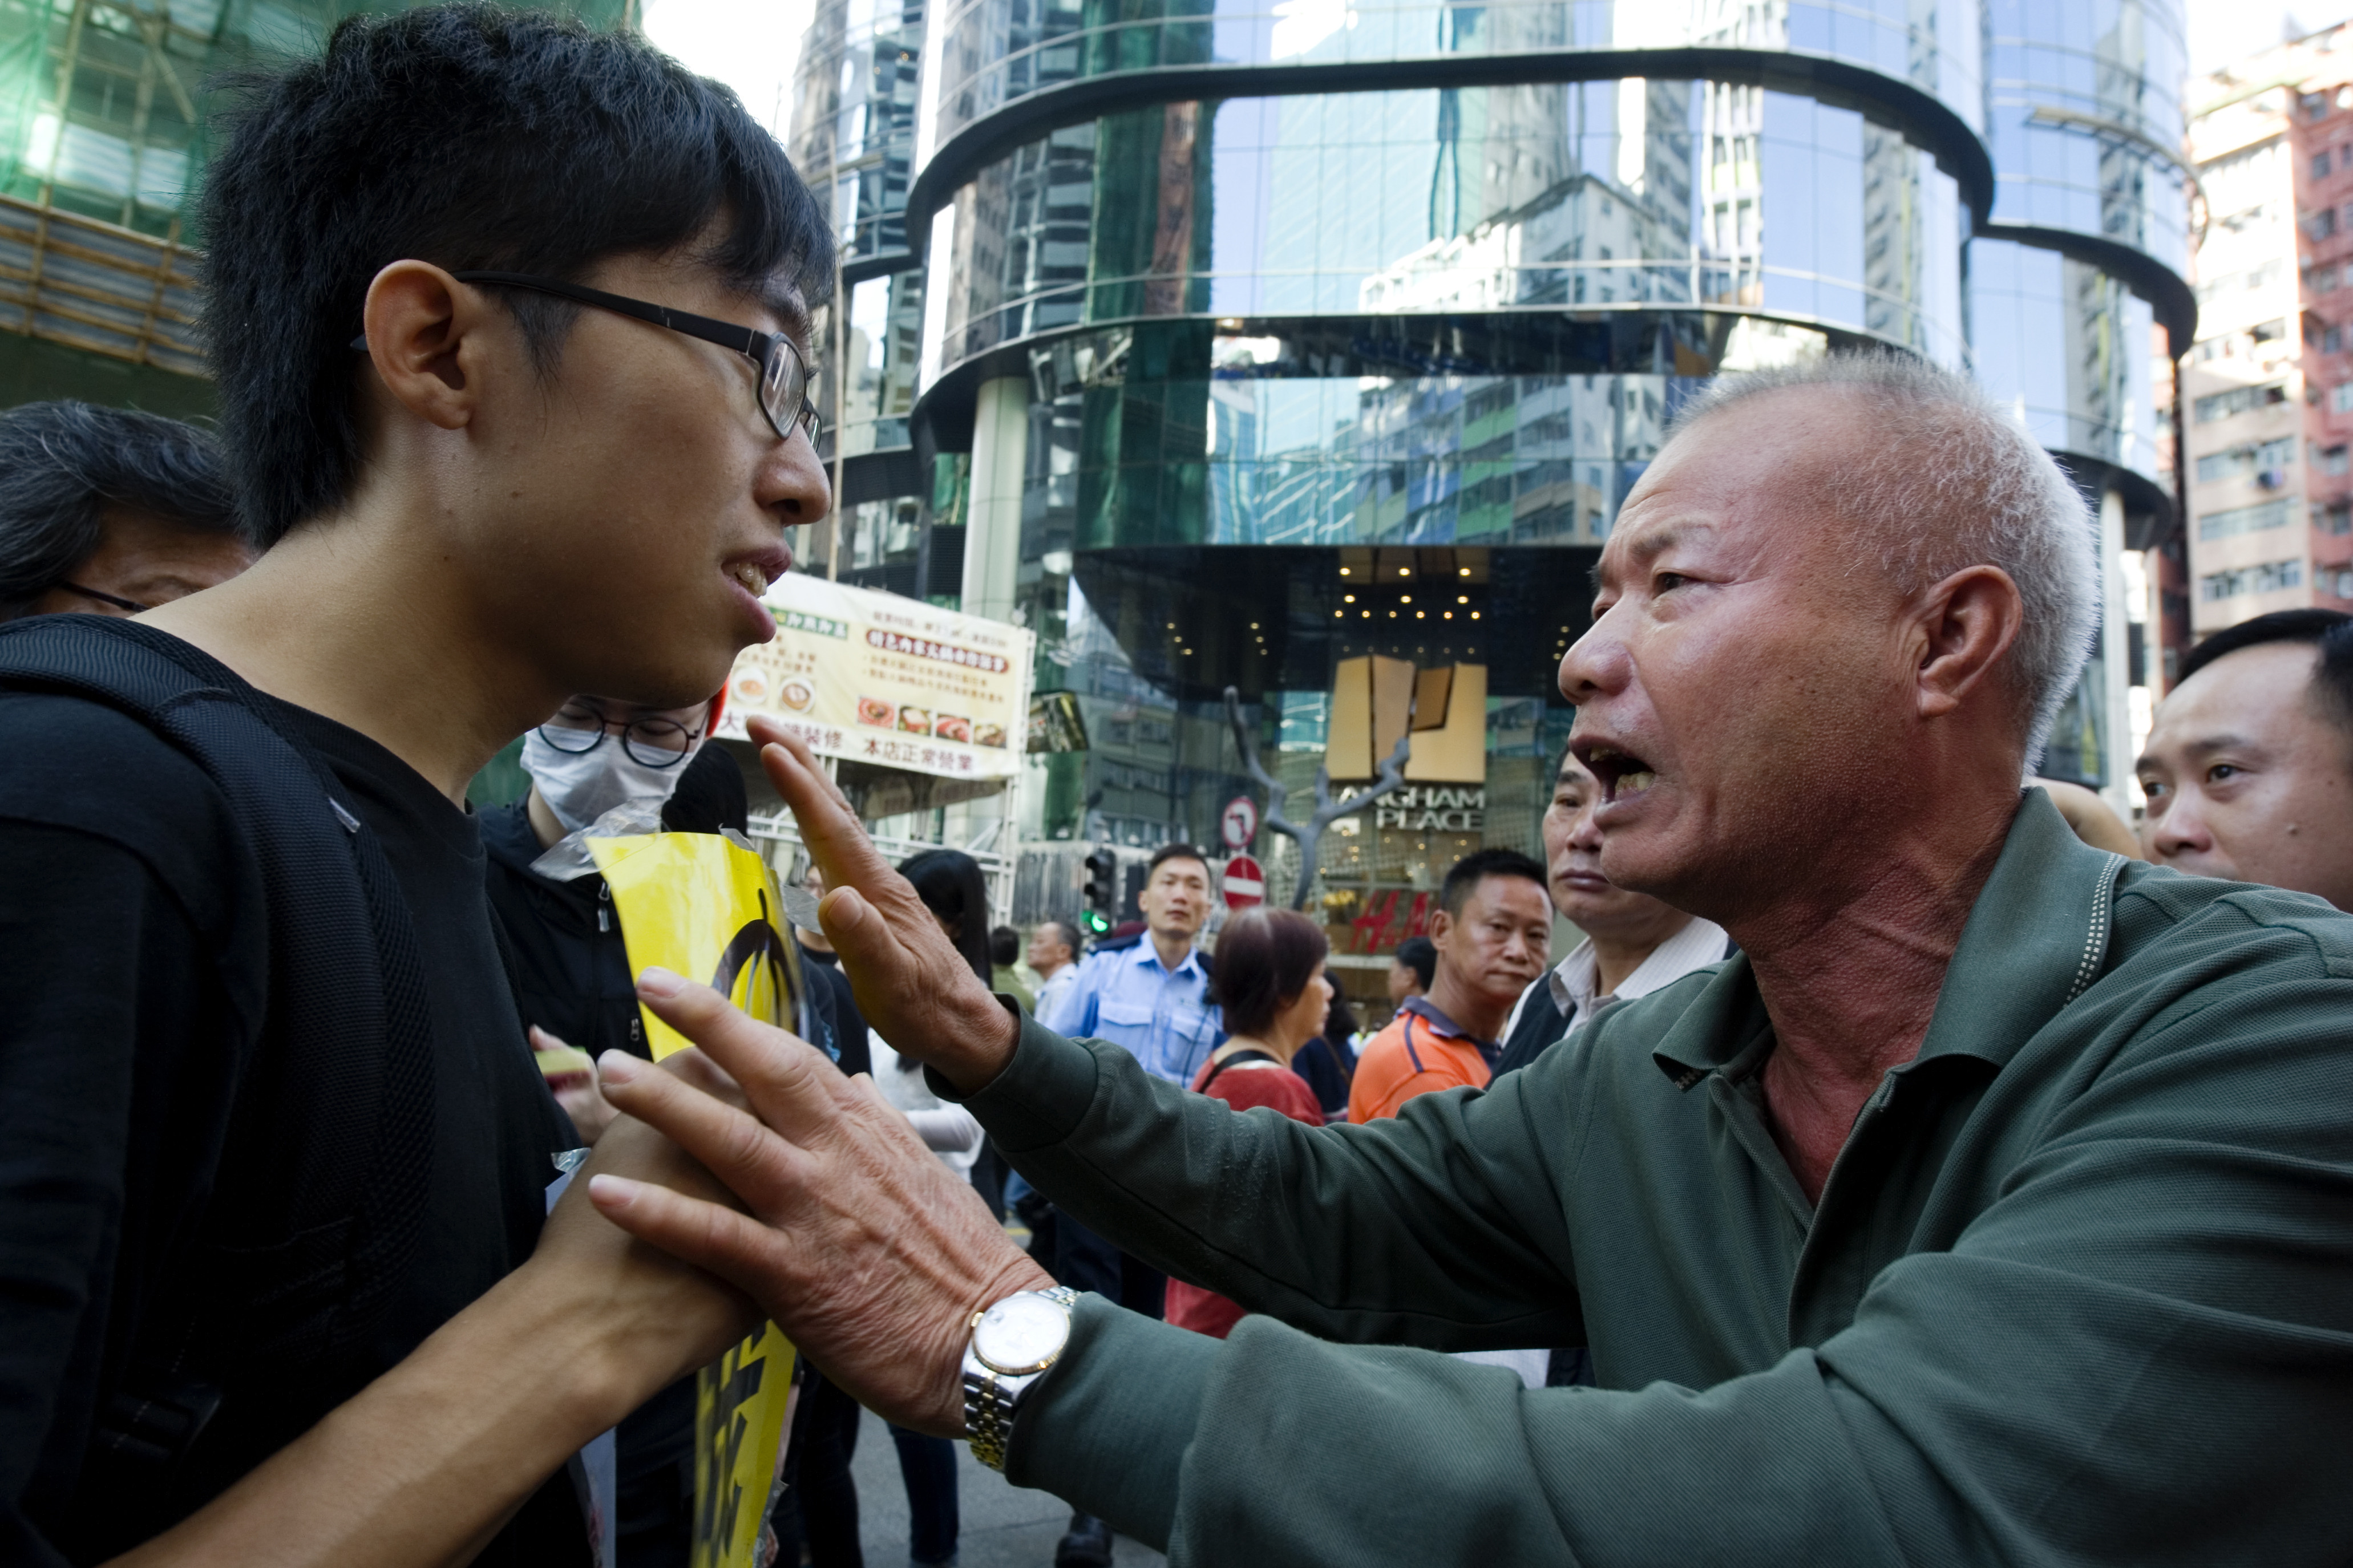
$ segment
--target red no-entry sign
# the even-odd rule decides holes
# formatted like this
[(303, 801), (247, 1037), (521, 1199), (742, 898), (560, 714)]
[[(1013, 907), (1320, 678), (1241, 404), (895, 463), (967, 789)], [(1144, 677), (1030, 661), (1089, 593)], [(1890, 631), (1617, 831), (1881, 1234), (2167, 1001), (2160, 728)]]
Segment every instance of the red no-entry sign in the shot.
[(1223, 876), (1223, 899), (1229, 908), (1237, 910), (1260, 904), (1264, 900), (1264, 874), (1259, 864), (1248, 857), (1237, 856), (1225, 862)]

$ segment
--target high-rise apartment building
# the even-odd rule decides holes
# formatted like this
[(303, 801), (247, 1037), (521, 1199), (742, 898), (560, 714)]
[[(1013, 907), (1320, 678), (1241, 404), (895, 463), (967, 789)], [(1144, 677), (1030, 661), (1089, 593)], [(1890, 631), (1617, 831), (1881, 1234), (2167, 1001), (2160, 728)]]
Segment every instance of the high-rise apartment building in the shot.
[(2204, 201), (2192, 252), (2200, 327), (2180, 373), (2187, 489), (2187, 587), (2192, 632), (2199, 636), (2272, 610), (2315, 605), (2353, 610), (2353, 26), (2340, 26), (2266, 50), (2191, 84), (2189, 146)]
[[(1525, 0), (1479, 7), (1361, 0), (823, 0), (801, 58), (794, 154), (850, 235), (841, 574), (1018, 619), (1039, 635), (1039, 686), (1074, 693), (1091, 749), (1037, 760), (1027, 834), (1137, 845), (1211, 837), (1226, 800), (1250, 788), (1219, 700), (1236, 687), (1261, 752), (1285, 781), (1363, 778), (1404, 719), (1409, 687), (1443, 705), (1411, 721), (1451, 728), (1478, 702), (1484, 754), (1422, 770), (1439, 804), (1342, 820), (1325, 844), (1318, 907), (1362, 937), (1479, 842), (1530, 845), (1568, 711), (1553, 688), (1556, 658), (1587, 625), (1588, 572), (1676, 407), (1717, 372), (1874, 344), (1974, 371), (2096, 502), (2108, 566), (2108, 631), (2057, 732), (2045, 769), (2124, 794), (2136, 668), (2125, 565), (2176, 528), (2168, 357), (2191, 341), (2179, 0)], [(1296, 873), (1277, 844), (1269, 876), (1279, 897)]]

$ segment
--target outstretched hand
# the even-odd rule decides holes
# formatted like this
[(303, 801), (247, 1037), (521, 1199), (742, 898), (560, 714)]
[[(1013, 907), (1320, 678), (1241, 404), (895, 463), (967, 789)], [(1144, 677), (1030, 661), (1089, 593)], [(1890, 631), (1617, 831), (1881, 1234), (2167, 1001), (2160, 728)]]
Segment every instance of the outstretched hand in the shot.
[[(591, 1201), (615, 1225), (748, 1293), (830, 1379), (892, 1422), (940, 1436), (963, 1433), (960, 1363), (972, 1311), (1008, 1295), (1052, 1282), (1007, 1236), (969, 1185), (955, 1178), (865, 1077), (847, 1078), (822, 1054), (781, 1030), (749, 1018), (712, 989), (654, 968), (640, 975), (640, 998), (734, 1079), (749, 1111), (617, 1050), (601, 1058), (606, 1093), (623, 1112), (668, 1135), (743, 1200), (750, 1214), (663, 1186), (600, 1173), (590, 1181)], [(868, 930), (868, 945), (888, 963), (891, 948)], [(870, 906), (860, 910), (871, 929), (884, 926)]]
[(856, 816), (801, 742), (765, 715), (748, 721), (749, 734), (761, 745), (761, 763), (796, 818), (799, 832), (829, 889), (818, 905), (821, 928), (838, 954), (861, 1015), (896, 1051), (934, 1068), (962, 1092), (969, 1093), (987, 1085), (1011, 1058), (1019, 1026), (972, 971), (911, 886), (877, 851)]

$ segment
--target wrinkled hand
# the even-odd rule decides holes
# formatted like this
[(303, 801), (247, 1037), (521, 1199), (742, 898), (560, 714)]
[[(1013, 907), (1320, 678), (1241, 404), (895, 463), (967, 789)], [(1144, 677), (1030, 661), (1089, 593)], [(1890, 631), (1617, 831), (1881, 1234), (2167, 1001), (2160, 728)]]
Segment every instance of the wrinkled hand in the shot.
[[(570, 1119), (583, 1144), (593, 1147), (618, 1114), (603, 1095), (593, 1062), (587, 1070), (548, 1075), (545, 1080), (555, 1100)], [(544, 1029), (533, 1025), (527, 1032), (534, 1054), (573, 1049), (566, 1042)]]
[[(550, 1214), (527, 1268), (547, 1289), (578, 1300), (584, 1348), (602, 1347), (608, 1379), (635, 1394), (622, 1406), (628, 1409), (685, 1373), (705, 1364), (755, 1329), (763, 1315), (742, 1290), (611, 1223), (588, 1199), (588, 1182), (601, 1175), (704, 1205), (731, 1205), (736, 1200), (702, 1164), (650, 1126), (623, 1114), (611, 1121), (586, 1164)], [(745, 1104), (742, 1090), (699, 1052), (681, 1051), (658, 1067), (628, 1058), (643, 1074), (718, 1104)]]
[(1018, 1036), (1018, 1023), (994, 999), (908, 883), (877, 851), (855, 816), (802, 742), (774, 720), (756, 716), (747, 722), (764, 767), (792, 813), (828, 890), (818, 905), (824, 934), (839, 955), (861, 1015), (898, 1053), (925, 1062), (966, 1094), (987, 1086), (1010, 1059)]
[(750, 1110), (616, 1051), (602, 1058), (607, 1093), (625, 1113), (667, 1133), (748, 1203), (750, 1213), (673, 1188), (599, 1173), (590, 1185), (594, 1203), (614, 1224), (746, 1290), (828, 1377), (886, 1418), (920, 1431), (952, 1436), (963, 1433), (960, 1364), (972, 1311), (1007, 1295), (1052, 1282), (1004, 1233), (976, 1193), (935, 1159), (867, 1077), (847, 1078), (819, 1051), (740, 1012), (715, 991), (652, 968), (639, 977), (644, 1003), (742, 1085)]

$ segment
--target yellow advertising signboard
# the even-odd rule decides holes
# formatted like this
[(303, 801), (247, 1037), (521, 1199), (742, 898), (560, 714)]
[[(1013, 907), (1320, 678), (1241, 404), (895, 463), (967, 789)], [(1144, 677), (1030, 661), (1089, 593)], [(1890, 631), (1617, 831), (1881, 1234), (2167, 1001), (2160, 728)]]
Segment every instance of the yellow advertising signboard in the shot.
[[(712, 984), (754, 1017), (801, 1033), (802, 981), (797, 954), (783, 934), (782, 900), (759, 856), (718, 835), (664, 833), (587, 839), (587, 845), (611, 891), (633, 974), (655, 964)], [(794, 1348), (770, 1322), (702, 1372), (698, 1381), (692, 1568), (765, 1568), (764, 1529), (774, 1492), (790, 1403)], [(641, 1010), (653, 1057), (658, 1060), (691, 1044), (649, 1012)]]
[(1021, 627), (791, 572), (775, 583), (765, 599), (779, 626), (774, 641), (742, 651), (731, 677), (720, 735), (742, 740), (747, 717), (761, 713), (782, 721), (818, 753), (902, 770), (953, 778), (1001, 778), (1018, 772), (1027, 733), (1032, 636)]

